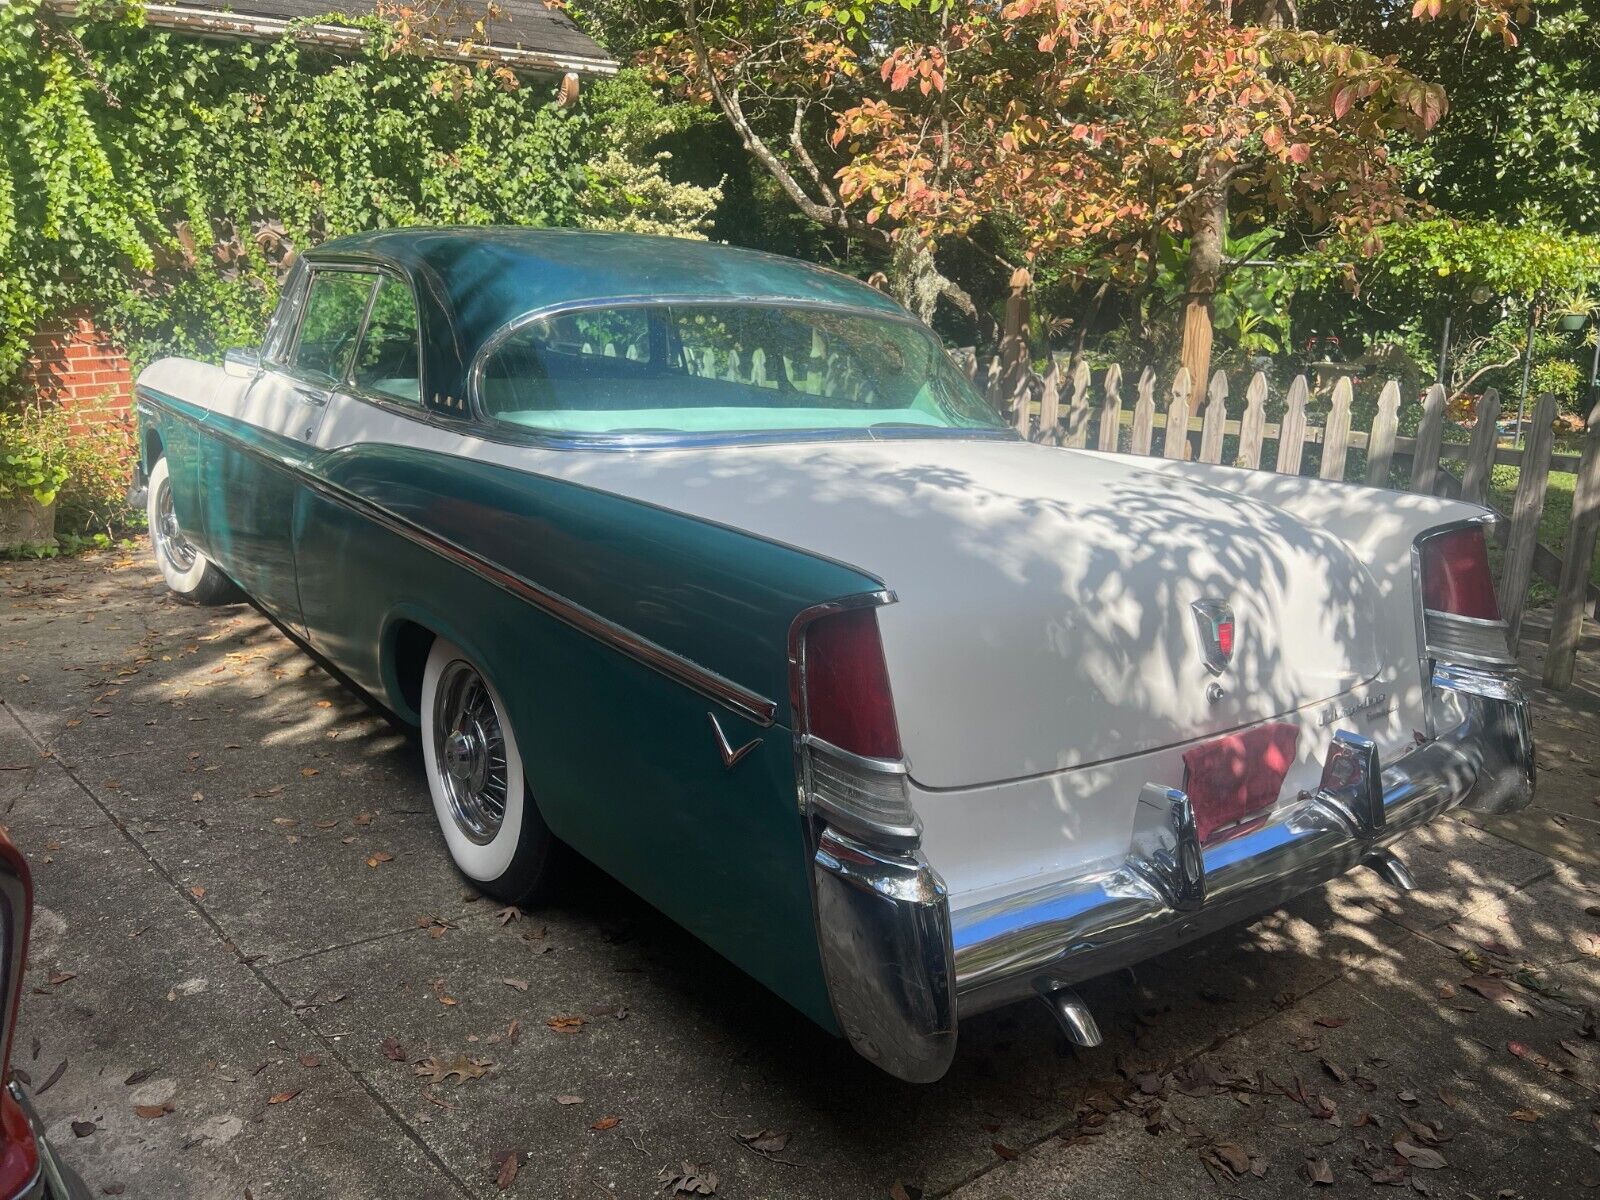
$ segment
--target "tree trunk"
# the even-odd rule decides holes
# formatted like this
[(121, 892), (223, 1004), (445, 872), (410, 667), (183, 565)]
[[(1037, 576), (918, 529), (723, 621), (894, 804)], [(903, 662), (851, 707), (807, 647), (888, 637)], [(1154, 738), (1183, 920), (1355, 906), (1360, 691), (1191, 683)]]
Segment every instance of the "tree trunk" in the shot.
[(1188, 221), (1191, 245), (1187, 273), (1181, 362), (1198, 388), (1209, 378), (1213, 338), (1213, 300), (1221, 271), (1227, 220), (1227, 187), (1220, 179), (1203, 180), (1201, 185), (1209, 187), (1191, 214)]

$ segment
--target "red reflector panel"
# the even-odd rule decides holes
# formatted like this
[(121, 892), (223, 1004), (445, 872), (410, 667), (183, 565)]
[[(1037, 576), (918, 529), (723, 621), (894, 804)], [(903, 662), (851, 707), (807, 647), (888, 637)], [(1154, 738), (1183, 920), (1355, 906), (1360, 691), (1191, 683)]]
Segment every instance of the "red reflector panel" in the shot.
[(848, 610), (818, 619), (807, 627), (805, 637), (805, 685), (808, 732), (846, 751), (868, 757), (898, 760), (903, 756), (875, 611), (870, 608)]
[(1230, 658), (1233, 652), (1235, 627), (1233, 621), (1218, 622), (1217, 629), (1217, 635), (1218, 647), (1222, 655)]
[(1480, 526), (1468, 526), (1432, 535), (1423, 540), (1420, 547), (1423, 603), (1425, 609), (1483, 620), (1501, 620), (1489, 563), (1483, 531)]

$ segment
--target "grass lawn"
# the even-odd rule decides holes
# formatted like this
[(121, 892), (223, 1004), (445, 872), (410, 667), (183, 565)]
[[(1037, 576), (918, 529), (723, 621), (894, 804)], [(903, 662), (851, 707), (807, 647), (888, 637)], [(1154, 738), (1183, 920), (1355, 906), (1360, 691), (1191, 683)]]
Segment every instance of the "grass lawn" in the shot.
[[(1551, 471), (1539, 531), (1539, 541), (1557, 554), (1565, 557), (1576, 477), (1573, 473)], [(1490, 504), (1509, 515), (1520, 471), (1515, 466), (1499, 465), (1493, 468), (1490, 487)], [(1549, 604), (1554, 600), (1555, 588), (1535, 575), (1529, 589), (1529, 604), (1535, 606)], [(1590, 564), (1590, 580), (1600, 586), (1600, 554), (1596, 554)]]

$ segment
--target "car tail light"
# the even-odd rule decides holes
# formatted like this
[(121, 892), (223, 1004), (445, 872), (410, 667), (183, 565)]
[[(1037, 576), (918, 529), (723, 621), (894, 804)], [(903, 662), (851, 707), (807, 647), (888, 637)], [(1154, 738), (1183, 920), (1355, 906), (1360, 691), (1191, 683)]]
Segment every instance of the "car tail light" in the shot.
[(810, 805), (843, 831), (883, 844), (915, 844), (921, 829), (910, 802), (908, 780), (875, 608), (860, 607), (828, 612), (803, 625), (796, 668), (799, 731), (801, 735), (803, 785)]
[[(0, 1078), (9, 1077), (11, 1045), (20, 1002), (32, 908), (32, 882), (26, 860), (4, 834), (0, 832), (0, 1006)], [(9, 1091), (0, 1101), (0, 1195), (21, 1195), (25, 1186), (39, 1174), (40, 1155), (28, 1120)]]
[(1429, 657), (1446, 662), (1510, 665), (1512, 660), (1490, 570), (1483, 524), (1476, 523), (1446, 529), (1423, 537), (1418, 542), (1419, 569), (1425, 651)]

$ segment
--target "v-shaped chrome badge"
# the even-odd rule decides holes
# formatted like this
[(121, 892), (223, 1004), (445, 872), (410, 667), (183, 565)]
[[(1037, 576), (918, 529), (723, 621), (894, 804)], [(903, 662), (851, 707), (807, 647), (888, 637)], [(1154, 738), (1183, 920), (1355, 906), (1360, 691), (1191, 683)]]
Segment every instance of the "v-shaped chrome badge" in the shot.
[(734, 766), (761, 744), (763, 739), (759, 737), (753, 739), (736, 749), (732, 747), (714, 713), (708, 712), (707, 716), (712, 728), (718, 751), (725, 769), (731, 770)]

